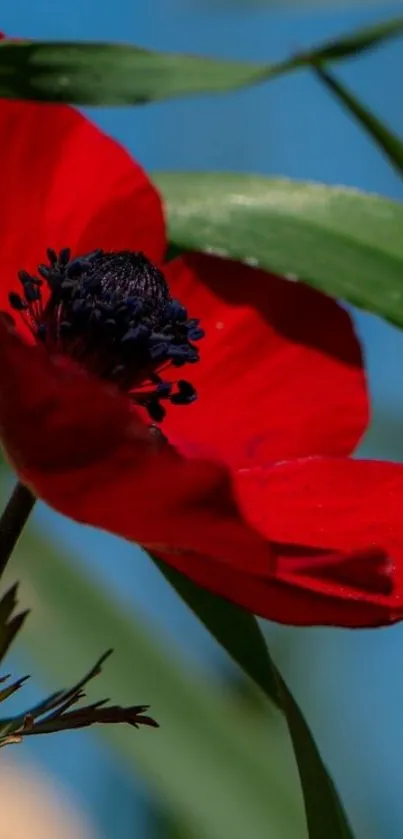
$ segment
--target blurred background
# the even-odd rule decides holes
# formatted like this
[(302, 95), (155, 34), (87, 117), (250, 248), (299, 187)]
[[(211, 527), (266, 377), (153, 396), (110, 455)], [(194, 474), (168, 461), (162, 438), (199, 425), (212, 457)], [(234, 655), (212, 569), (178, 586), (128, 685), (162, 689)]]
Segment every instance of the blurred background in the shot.
[[(5, 838), (59, 836), (68, 839), (163, 839), (227, 839), (228, 835), (254, 838), (253, 822), (242, 830), (236, 808), (237, 790), (227, 777), (225, 760), (232, 754), (231, 725), (245, 729), (245, 737), (235, 746), (247, 761), (251, 744), (258, 742), (260, 762), (267, 764), (268, 807), (273, 806), (273, 820), (267, 835), (277, 839), (306, 837), (299, 787), (287, 734), (280, 719), (253, 690), (140, 551), (116, 539), (66, 521), (39, 505), (33, 526), (20, 544), (19, 563), (11, 561), (10, 580), (22, 573), (22, 601), (35, 609), (7, 664), (14, 675), (33, 671), (36, 675), (15, 703), (15, 708), (79, 677), (106, 647), (115, 646), (115, 655), (95, 685), (96, 696), (109, 695), (117, 702), (150, 703), (162, 731), (79, 732), (33, 739), (7, 753), (0, 766), (0, 807), (7, 800), (11, 823), (1, 825)], [(403, 185), (363, 133), (307, 72), (299, 72), (258, 88), (226, 96), (182, 100), (136, 109), (92, 109), (91, 118), (130, 149), (147, 169), (217, 169), (272, 174), (354, 186), (403, 200)], [(275, 659), (308, 720), (349, 813), (357, 839), (400, 839), (403, 834), (403, 674), (402, 661), (403, 627), (367, 632), (286, 629), (262, 623)], [(53, 39), (91, 39), (127, 41), (144, 46), (243, 59), (275, 60), (353, 28), (402, 12), (403, 4), (330, 2), (278, 4), (256, 0), (73, 0), (66, 4), (52, 0), (17, 0), (2, 4), (0, 29), (13, 36)], [(361, 450), (371, 457), (403, 459), (402, 419), (403, 407), (403, 334), (373, 316), (354, 313), (366, 351), (373, 402), (373, 423)], [(403, 133), (401, 81), (403, 69), (402, 41), (393, 41), (381, 50), (338, 66), (338, 74), (398, 132)], [(203, 735), (205, 719), (218, 718), (215, 759)], [(207, 814), (210, 808), (222, 811), (213, 831)], [(15, 816), (25, 807), (32, 814), (29, 823)]]

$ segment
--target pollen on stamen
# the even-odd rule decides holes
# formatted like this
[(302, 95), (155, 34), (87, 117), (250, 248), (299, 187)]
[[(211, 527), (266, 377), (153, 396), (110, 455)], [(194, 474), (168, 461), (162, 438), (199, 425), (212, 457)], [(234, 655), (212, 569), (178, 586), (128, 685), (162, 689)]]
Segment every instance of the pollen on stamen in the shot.
[(152, 421), (160, 423), (167, 412), (163, 404), (188, 405), (197, 398), (196, 389), (185, 379), (164, 381), (163, 372), (169, 368), (180, 368), (199, 361), (199, 350), (195, 344), (205, 335), (198, 318), (189, 318), (186, 308), (171, 296), (163, 273), (140, 252), (105, 252), (99, 249), (72, 259), (70, 250), (66, 247), (58, 253), (50, 247), (47, 251), (48, 262), (38, 265), (38, 276), (32, 276), (23, 270), (18, 272), (23, 294), (9, 293), (10, 307), (20, 314), (36, 338), (51, 351), (69, 355), (97, 376), (111, 381), (128, 393), (133, 402), (145, 408)]

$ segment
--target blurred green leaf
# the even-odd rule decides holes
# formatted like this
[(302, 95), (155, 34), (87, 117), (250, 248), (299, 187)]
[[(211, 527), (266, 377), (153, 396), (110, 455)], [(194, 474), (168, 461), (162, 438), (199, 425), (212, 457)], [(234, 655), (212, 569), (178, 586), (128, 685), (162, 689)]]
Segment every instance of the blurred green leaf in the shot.
[(5, 97), (97, 105), (141, 104), (173, 97), (207, 92), (214, 93), (229, 91), (263, 82), (290, 71), (323, 61), (343, 59), (366, 51), (403, 32), (403, 17), (398, 17), (374, 26), (364, 28), (277, 63), (263, 64), (221, 60), (183, 54), (156, 52), (132, 46), (101, 43), (11, 42), (3, 41), (0, 45), (0, 96)]
[(349, 113), (353, 115), (370, 136), (381, 149), (392, 164), (398, 171), (401, 175), (403, 172), (403, 142), (389, 130), (389, 128), (385, 125), (338, 80), (331, 73), (320, 66), (315, 68), (316, 75), (322, 82), (339, 100)]
[(206, 590), (193, 584), (189, 579), (155, 557), (150, 557), (167, 580), (213, 636), (241, 668), (261, 689), (269, 699), (278, 705), (279, 701), (277, 681), (274, 675), (265, 640), (255, 617), (228, 601), (216, 597)]
[(351, 829), (333, 782), (324, 765), (310, 731), (298, 706), (271, 658), (265, 641), (255, 618), (234, 605), (200, 588), (173, 569), (152, 557), (153, 560), (173, 587), (206, 627), (271, 700), (280, 705), (286, 716), (299, 770), (304, 799), (310, 839), (354, 839)]
[(270, 730), (260, 717), (241, 713), (201, 676), (191, 675), (174, 659), (171, 648), (161, 644), (135, 615), (128, 616), (121, 604), (115, 604), (110, 591), (102, 590), (96, 581), (77, 569), (72, 558), (61, 559), (59, 548), (53, 548), (31, 532), (23, 535), (13, 557), (13, 572), (20, 567), (28, 602), (34, 601), (29, 633), (21, 639), (44, 672), (65, 679), (74, 670), (82, 666), (104, 646), (112, 644), (116, 651), (102, 677), (103, 687), (123, 704), (129, 704), (134, 696), (139, 696), (151, 705), (153, 713), (161, 726), (157, 732), (137, 732), (134, 737), (117, 727), (101, 729), (119, 750), (134, 771), (142, 771), (163, 803), (172, 810), (200, 837), (242, 839), (249, 835), (256, 839), (267, 839), (268, 834), (278, 839), (302, 839), (306, 835), (296, 769), (293, 765), (291, 751), (279, 752), (269, 737)]
[(204, 251), (235, 259), (306, 282), (336, 297), (340, 297), (361, 308), (377, 313), (398, 326), (403, 326), (403, 205), (384, 198), (345, 188), (334, 188), (318, 184), (226, 173), (155, 173), (154, 180), (165, 198), (170, 242), (176, 249)]

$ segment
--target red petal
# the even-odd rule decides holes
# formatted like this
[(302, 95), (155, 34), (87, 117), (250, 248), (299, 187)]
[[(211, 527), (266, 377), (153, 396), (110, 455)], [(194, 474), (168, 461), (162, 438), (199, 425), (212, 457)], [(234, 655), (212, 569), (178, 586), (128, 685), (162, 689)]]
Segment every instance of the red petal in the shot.
[[(263, 579), (236, 568), (230, 568), (226, 565), (196, 554), (177, 554), (159, 553), (160, 558), (191, 578), (194, 582), (260, 616), (284, 624), (300, 626), (324, 625), (357, 628), (387, 625), (403, 618), (403, 603), (393, 592), (377, 592), (355, 590), (352, 586), (337, 586), (336, 581), (326, 586), (325, 580), (319, 577), (304, 580), (301, 574), (289, 575), (278, 573)], [(354, 565), (359, 564), (370, 570), (380, 569), (384, 580), (386, 558), (380, 551), (370, 550), (346, 557), (328, 557), (329, 562)], [(286, 565), (288, 557), (279, 555), (279, 565)]]
[(360, 349), (349, 316), (336, 302), (307, 286), (229, 261), (213, 257), (191, 254), (166, 266), (166, 273), (173, 295), (186, 305), (191, 317), (199, 317), (207, 335), (199, 343), (201, 360), (185, 373), (198, 390), (199, 398), (194, 404), (183, 409), (170, 408), (163, 431), (184, 451), (203, 451), (233, 466), (252, 465), (312, 454), (345, 454), (353, 450), (368, 422), (367, 396)]
[[(267, 538), (274, 541), (345, 552), (358, 550), (365, 546), (376, 546), (389, 556), (395, 591), (395, 601), (400, 609), (403, 604), (403, 532), (402, 528), (403, 466), (384, 462), (341, 459), (313, 458), (280, 464), (270, 470), (246, 470), (237, 476), (237, 485), (241, 505), (250, 522)], [(349, 579), (363, 589), (371, 589), (373, 579), (365, 564), (357, 562), (348, 572)]]
[(183, 458), (169, 444), (152, 434), (130, 408), (130, 402), (115, 389), (89, 376), (67, 360), (50, 356), (40, 347), (30, 347), (0, 321), (0, 434), (7, 453), (22, 479), (44, 500), (69, 517), (107, 530), (150, 547), (164, 546), (170, 550), (193, 550), (206, 553), (225, 562), (244, 564), (244, 556), (250, 556), (250, 569), (257, 573), (269, 571), (272, 555), (269, 545), (243, 521), (232, 495), (231, 482), (224, 468), (207, 461)]
[(46, 248), (71, 247), (77, 255), (95, 248), (143, 250), (154, 261), (162, 261), (165, 244), (161, 203), (157, 193), (144, 172), (116, 142), (104, 134), (77, 111), (66, 106), (0, 100), (0, 180), (3, 198), (0, 207), (0, 262), (1, 268), (0, 309), (7, 308), (9, 290), (22, 290), (16, 278), (18, 269), (23, 268), (31, 272), (46, 258)]
[[(389, 592), (386, 557), (375, 551), (345, 556), (274, 545), (248, 525), (234, 499), (231, 484), (225, 469), (208, 461), (182, 458), (170, 445), (151, 433), (131, 409), (129, 401), (112, 387), (90, 377), (68, 360), (49, 356), (42, 347), (30, 347), (0, 321), (0, 434), (8, 454), (23, 479), (37, 494), (61, 512), (77, 520), (100, 527), (169, 555), (169, 561), (200, 583), (258, 613), (283, 622), (305, 624), (370, 625), (394, 620), (401, 616), (401, 606)], [(237, 487), (245, 512), (252, 506), (258, 527), (263, 526), (254, 508), (270, 501), (263, 484), (256, 481), (257, 470), (237, 475)], [(364, 570), (364, 585), (358, 571)]]

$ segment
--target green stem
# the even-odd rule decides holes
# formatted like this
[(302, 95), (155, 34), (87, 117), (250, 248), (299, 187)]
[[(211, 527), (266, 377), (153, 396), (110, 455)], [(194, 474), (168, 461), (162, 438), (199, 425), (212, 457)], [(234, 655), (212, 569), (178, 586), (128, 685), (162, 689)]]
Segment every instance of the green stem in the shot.
[(13, 551), (30, 514), (34, 506), (36, 499), (32, 492), (21, 483), (17, 483), (7, 504), (0, 518), (0, 576), (1, 576)]

